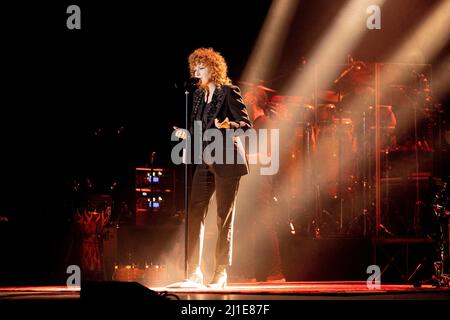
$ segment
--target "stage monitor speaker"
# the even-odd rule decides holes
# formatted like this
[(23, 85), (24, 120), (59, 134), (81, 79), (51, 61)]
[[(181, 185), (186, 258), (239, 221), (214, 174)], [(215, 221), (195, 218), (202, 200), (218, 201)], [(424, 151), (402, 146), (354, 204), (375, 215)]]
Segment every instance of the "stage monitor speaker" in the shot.
[(82, 302), (87, 303), (96, 303), (100, 302), (134, 304), (143, 304), (168, 301), (167, 298), (148, 288), (136, 282), (97, 281), (85, 281), (81, 283), (81, 290), (80, 297)]

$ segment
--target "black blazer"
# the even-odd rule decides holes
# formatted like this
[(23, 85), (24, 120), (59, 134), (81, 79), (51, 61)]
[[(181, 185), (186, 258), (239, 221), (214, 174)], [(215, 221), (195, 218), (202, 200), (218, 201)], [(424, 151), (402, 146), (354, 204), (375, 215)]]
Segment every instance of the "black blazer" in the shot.
[[(206, 122), (203, 131), (215, 127), (214, 119), (216, 118), (222, 122), (227, 116), (230, 121), (232, 129), (241, 129), (245, 131), (251, 128), (252, 124), (249, 118), (246, 106), (243, 102), (240, 90), (237, 86), (230, 85), (225, 85), (216, 88), (213, 95), (208, 113), (206, 116)], [(225, 164), (225, 160), (222, 165), (217, 163), (212, 164), (213, 169), (219, 176), (226, 177), (234, 177), (244, 175), (248, 173), (248, 163), (243, 146), (239, 139), (233, 139), (234, 164)], [(190, 122), (190, 132), (192, 137), (194, 132), (193, 127), (194, 121), (199, 119), (199, 117), (202, 113), (202, 101), (205, 97), (205, 90), (198, 88), (193, 95), (193, 105)], [(225, 129), (221, 129), (223, 136), (224, 146), (223, 144), (224, 157), (226, 152), (225, 133)]]

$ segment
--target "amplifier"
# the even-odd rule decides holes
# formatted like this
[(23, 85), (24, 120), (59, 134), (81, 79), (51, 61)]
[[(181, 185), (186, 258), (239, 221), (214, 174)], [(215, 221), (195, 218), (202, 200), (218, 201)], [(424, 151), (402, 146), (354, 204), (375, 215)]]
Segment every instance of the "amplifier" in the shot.
[(136, 214), (136, 225), (142, 225), (153, 224), (161, 222), (170, 216), (175, 210), (175, 172), (162, 168), (136, 168), (136, 185), (135, 192)]

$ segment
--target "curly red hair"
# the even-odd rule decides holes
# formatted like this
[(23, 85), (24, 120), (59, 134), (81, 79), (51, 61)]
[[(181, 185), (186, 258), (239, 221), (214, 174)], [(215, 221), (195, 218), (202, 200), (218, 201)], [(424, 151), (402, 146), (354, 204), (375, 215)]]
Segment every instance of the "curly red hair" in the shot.
[(190, 73), (191, 77), (195, 75), (195, 68), (197, 64), (202, 64), (209, 68), (211, 72), (211, 79), (215, 84), (219, 86), (224, 85), (231, 85), (231, 81), (227, 75), (228, 68), (224, 58), (220, 53), (211, 48), (199, 48), (192, 52), (189, 56), (188, 60)]

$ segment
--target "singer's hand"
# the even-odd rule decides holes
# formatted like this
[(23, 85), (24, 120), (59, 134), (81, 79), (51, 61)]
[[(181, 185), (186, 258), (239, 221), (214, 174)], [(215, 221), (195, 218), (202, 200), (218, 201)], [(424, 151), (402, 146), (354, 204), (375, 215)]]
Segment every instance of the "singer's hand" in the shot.
[(175, 131), (175, 136), (184, 140), (185, 139), (187, 138), (187, 130), (179, 128), (175, 126), (173, 126), (173, 129), (177, 131)]
[(230, 122), (228, 118), (229, 117), (226, 117), (223, 122), (220, 122), (216, 117), (215, 122), (215, 126), (220, 129), (230, 129), (231, 127)]

